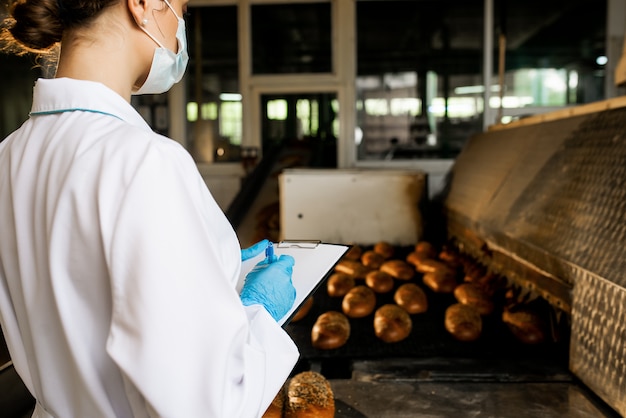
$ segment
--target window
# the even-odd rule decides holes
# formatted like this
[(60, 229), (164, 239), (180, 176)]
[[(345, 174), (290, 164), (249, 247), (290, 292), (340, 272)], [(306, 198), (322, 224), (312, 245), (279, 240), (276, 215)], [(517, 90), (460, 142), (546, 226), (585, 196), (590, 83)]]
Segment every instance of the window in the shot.
[(237, 6), (211, 6), (209, 7), (189, 7), (190, 16), (188, 20), (189, 53), (190, 57), (186, 78), (187, 100), (188, 146), (196, 162), (227, 162), (240, 160), (242, 136), (242, 110), (239, 80), (237, 17)]
[(251, 5), (252, 74), (323, 73), (328, 73), (332, 71), (331, 48), (331, 4), (327, 2), (314, 3), (263, 5)]

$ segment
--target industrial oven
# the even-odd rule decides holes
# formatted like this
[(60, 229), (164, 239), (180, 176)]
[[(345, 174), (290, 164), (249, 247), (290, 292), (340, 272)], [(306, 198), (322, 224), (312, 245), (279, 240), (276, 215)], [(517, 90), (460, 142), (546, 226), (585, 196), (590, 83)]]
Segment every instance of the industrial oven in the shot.
[[(533, 304), (543, 310), (549, 320), (549, 338), (542, 344), (525, 344), (514, 338), (497, 316), (485, 319), (482, 337), (470, 343), (454, 340), (442, 327), (443, 310), (451, 303), (451, 295), (429, 294), (429, 312), (414, 316), (410, 338), (394, 344), (383, 343), (374, 336), (370, 317), (352, 320), (351, 337), (344, 346), (329, 351), (312, 348), (310, 330), (316, 316), (327, 310), (341, 310), (340, 300), (329, 297), (322, 285), (314, 295), (315, 305), (305, 318), (287, 327), (303, 353), (300, 367), (318, 370), (331, 379), (338, 403), (338, 416), (352, 417), (457, 416), (524, 417), (569, 417), (626, 416), (626, 99), (613, 99), (495, 126), (471, 139), (453, 165), (441, 194), (425, 202), (423, 173), (400, 171), (395, 179), (388, 171), (381, 171), (386, 185), (378, 189), (376, 181), (367, 180), (377, 172), (337, 171), (335, 180), (315, 180), (324, 172), (287, 170), (281, 178), (281, 222), (283, 238), (313, 238), (359, 244), (366, 248), (381, 239), (395, 243), (399, 258), (411, 251), (412, 241), (424, 239), (453, 248), (476, 265), (502, 278), (519, 303)], [(341, 220), (342, 209), (360, 222)], [(326, 185), (319, 190), (304, 186), (318, 181)], [(380, 303), (388, 303), (390, 296), (380, 295)], [(351, 208), (349, 201), (359, 202), (357, 209)]]

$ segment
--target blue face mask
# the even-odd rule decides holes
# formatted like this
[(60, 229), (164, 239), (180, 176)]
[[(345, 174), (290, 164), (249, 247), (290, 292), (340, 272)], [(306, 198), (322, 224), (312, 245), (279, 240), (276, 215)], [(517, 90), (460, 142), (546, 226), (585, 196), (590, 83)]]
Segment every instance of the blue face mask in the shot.
[(178, 46), (178, 52), (175, 53), (168, 49), (144, 28), (139, 26), (148, 36), (156, 42), (159, 47), (155, 49), (151, 66), (147, 79), (141, 87), (135, 92), (133, 92), (134, 95), (149, 94), (160, 94), (169, 90), (173, 85), (181, 80), (185, 72), (188, 61), (187, 43), (185, 29), (185, 21), (178, 16), (170, 4), (167, 0), (163, 0), (178, 19), (178, 25), (176, 35)]

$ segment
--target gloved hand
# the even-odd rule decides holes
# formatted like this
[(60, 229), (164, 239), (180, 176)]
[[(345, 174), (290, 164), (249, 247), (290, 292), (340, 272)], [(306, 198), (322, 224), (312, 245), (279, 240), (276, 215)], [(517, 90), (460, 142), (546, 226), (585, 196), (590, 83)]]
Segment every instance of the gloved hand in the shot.
[(240, 297), (245, 306), (256, 304), (262, 304), (273, 318), (277, 321), (285, 315), (293, 305), (295, 300), (296, 292), (292, 282), (292, 271), (294, 263), (293, 257), (283, 254), (274, 261), (270, 262), (266, 259), (258, 263), (246, 276)]
[(270, 245), (270, 241), (267, 239), (263, 240), (247, 248), (241, 250), (241, 260), (244, 261), (254, 257), (264, 251)]

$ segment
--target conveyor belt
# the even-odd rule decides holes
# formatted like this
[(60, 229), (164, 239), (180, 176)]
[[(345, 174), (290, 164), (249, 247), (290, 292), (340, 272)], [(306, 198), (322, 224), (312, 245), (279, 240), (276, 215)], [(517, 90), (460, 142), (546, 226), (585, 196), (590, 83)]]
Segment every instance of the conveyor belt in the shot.
[[(411, 315), (413, 326), (410, 336), (405, 340), (395, 343), (384, 343), (375, 336), (373, 329), (373, 314), (364, 318), (350, 319), (351, 333), (349, 340), (343, 347), (331, 350), (321, 350), (313, 348), (311, 344), (311, 327), (320, 314), (329, 310), (341, 311), (341, 298), (333, 298), (328, 295), (325, 284), (320, 287), (313, 296), (314, 304), (307, 316), (300, 321), (288, 325), (286, 329), (299, 346), (303, 358), (308, 360), (327, 359), (373, 359), (407, 357), (415, 358), (436, 357), (448, 357), (482, 359), (505, 358), (519, 360), (525, 358), (536, 358), (561, 363), (566, 366), (568, 353), (567, 338), (563, 338), (557, 342), (552, 341), (536, 346), (525, 345), (514, 338), (500, 317), (500, 311), (496, 310), (493, 314), (483, 318), (483, 332), (479, 340), (472, 342), (461, 342), (454, 339), (443, 327), (445, 309), (456, 300), (452, 294), (436, 294), (421, 283), (421, 274), (417, 273), (413, 280), (425, 290), (429, 303), (429, 309), (426, 313)], [(383, 294), (377, 294), (377, 306), (387, 303), (393, 303), (393, 291)], [(411, 248), (401, 248), (396, 258), (403, 259)], [(566, 332), (567, 324), (561, 323), (560, 332)], [(396, 280), (396, 288), (404, 282)]]

